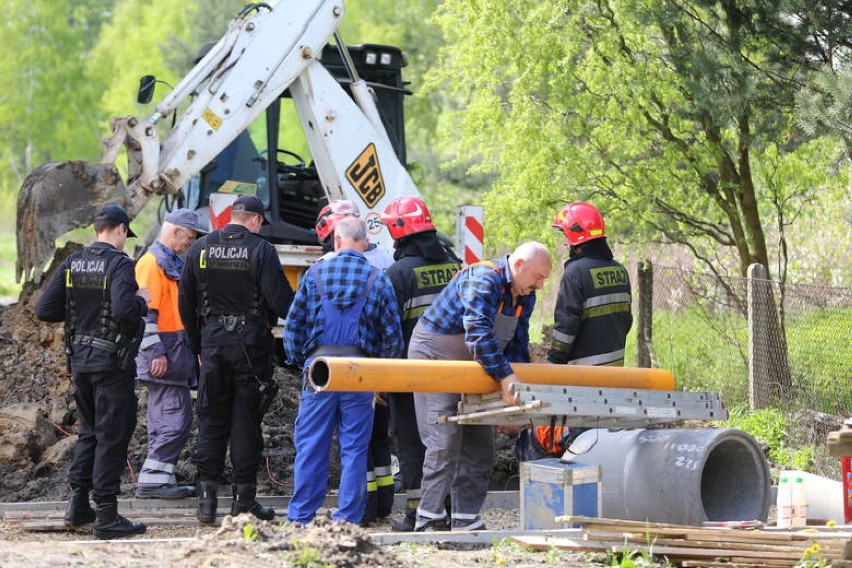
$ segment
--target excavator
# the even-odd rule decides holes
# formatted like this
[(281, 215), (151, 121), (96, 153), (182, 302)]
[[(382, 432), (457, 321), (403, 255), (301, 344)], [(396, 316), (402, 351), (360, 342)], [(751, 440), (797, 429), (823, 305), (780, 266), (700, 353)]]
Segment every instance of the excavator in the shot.
[[(299, 2), (249, 3), (230, 22), (226, 32), (158, 104), (151, 117), (125, 116), (111, 119), (112, 135), (102, 141), (105, 150), (100, 163), (74, 161), (46, 164), (30, 172), (18, 195), (16, 279), (38, 282), (54, 252), (56, 239), (72, 229), (89, 225), (96, 210), (108, 202), (122, 205), (133, 219), (154, 196), (163, 196), (165, 206), (183, 205), (202, 211), (211, 205), (211, 195), (223, 191), (254, 193), (262, 199), (273, 222), (262, 232), (276, 247), (285, 267), (296, 267), (296, 273), (287, 272), (291, 280), (319, 254), (313, 224), (324, 200), (347, 199), (359, 205), (374, 241), (387, 246), (390, 240), (377, 215), (396, 197), (421, 195), (406, 169), (402, 99), (408, 92), (400, 75), (405, 62), (402, 52), (394, 47), (371, 44), (347, 47), (337, 30), (345, 14), (343, 0), (300, 0)], [(291, 99), (312, 157), (310, 164), (296, 153), (278, 147), (280, 108), (284, 99)], [(127, 157), (127, 178), (125, 182), (115, 163), (123, 148)], [(140, 101), (149, 96), (156, 78), (143, 76)], [(166, 129), (170, 116), (173, 123), (162, 138), (157, 131)]]

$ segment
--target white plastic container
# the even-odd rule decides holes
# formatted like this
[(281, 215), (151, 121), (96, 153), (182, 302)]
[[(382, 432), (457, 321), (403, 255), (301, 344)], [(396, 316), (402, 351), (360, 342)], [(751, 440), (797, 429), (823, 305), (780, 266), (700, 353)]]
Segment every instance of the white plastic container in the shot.
[(779, 528), (792, 528), (792, 510), (793, 508), (791, 484), (786, 476), (780, 477), (777, 491), (776, 510), (776, 526)]
[(796, 477), (792, 487), (791, 503), (792, 505), (792, 519), (791, 523), (793, 528), (803, 527), (807, 526), (807, 522), (808, 508), (804, 484), (802, 477)]

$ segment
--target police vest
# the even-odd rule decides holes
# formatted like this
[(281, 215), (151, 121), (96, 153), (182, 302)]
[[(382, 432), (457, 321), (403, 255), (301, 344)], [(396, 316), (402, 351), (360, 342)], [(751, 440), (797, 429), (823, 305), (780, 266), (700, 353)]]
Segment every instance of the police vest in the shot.
[(227, 233), (223, 235), (219, 230), (207, 236), (204, 247), (199, 251), (199, 266), (202, 285), (202, 316), (207, 322), (220, 316), (237, 316), (265, 324), (266, 309), (258, 285), (256, 271), (258, 245), (263, 242), (244, 233)]
[[(65, 273), (66, 307), (66, 342), (88, 345), (97, 344), (102, 341), (115, 342), (120, 330), (120, 324), (113, 318), (110, 297), (110, 279), (118, 263), (125, 254), (114, 249), (97, 247), (87, 247), (70, 256)], [(115, 348), (105, 344), (96, 345), (111, 351)]]

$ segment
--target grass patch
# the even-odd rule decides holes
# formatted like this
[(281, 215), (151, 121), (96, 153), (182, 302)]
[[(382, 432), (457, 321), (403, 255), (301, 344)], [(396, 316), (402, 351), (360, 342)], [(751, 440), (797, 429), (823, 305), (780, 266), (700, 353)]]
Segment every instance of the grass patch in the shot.
[[(748, 404), (748, 335), (746, 318), (736, 313), (707, 313), (696, 306), (678, 312), (656, 311), (654, 315), (653, 342), (659, 366), (673, 371), (678, 390), (718, 392), (727, 407)], [(852, 407), (852, 393), (837, 388), (852, 371), (852, 334), (848, 322), (852, 320), (852, 309), (834, 308), (808, 310), (788, 317), (786, 323), (789, 362), (793, 386), (793, 398), (783, 402), (788, 409), (808, 408), (837, 415), (839, 409)]]

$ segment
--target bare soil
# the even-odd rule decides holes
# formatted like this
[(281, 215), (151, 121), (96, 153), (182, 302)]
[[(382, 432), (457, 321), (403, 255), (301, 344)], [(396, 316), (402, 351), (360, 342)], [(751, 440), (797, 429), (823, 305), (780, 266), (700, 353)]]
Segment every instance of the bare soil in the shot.
[(335, 567), (383, 567), (390, 568), (512, 566), (518, 568), (538, 568), (542, 563), (566, 567), (603, 566), (598, 561), (603, 558), (555, 550), (538, 552), (523, 548), (506, 540), (480, 545), (435, 542), (379, 545), (370, 536), (375, 529), (368, 530), (346, 523), (336, 523), (320, 517), (306, 526), (259, 521), (247, 514), (233, 518), (227, 516), (219, 528), (196, 527), (152, 527), (145, 536), (120, 541), (98, 542), (83, 539), (90, 538), (84, 533), (22, 533), (13, 527), (0, 525), (5, 537), (0, 542), (0, 566), (61, 567), (126, 567), (176, 566), (187, 567), (301, 566), (306, 568)]

